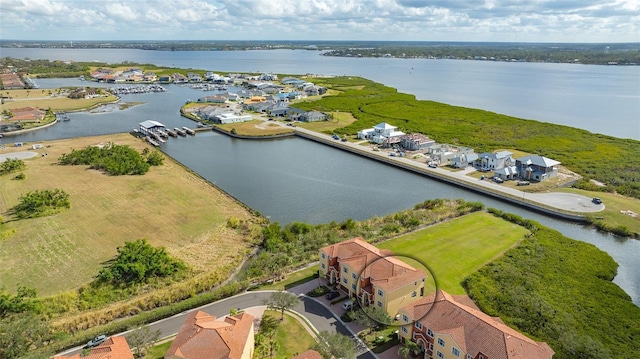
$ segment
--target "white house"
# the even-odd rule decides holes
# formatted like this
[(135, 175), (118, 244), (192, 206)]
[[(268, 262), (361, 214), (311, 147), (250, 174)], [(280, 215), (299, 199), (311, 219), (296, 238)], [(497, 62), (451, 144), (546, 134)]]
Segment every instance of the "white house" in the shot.
[(509, 166), (514, 166), (515, 162), (512, 157), (512, 153), (508, 151), (501, 151), (496, 153), (491, 153), (487, 152), (480, 154), (478, 159), (476, 161), (475, 165), (482, 170), (497, 170)]
[(214, 118), (215, 121), (221, 124), (237, 123), (242, 122), (250, 121), (253, 119), (251, 115), (237, 115), (233, 113), (225, 113), (217, 115)]
[(378, 144), (388, 147), (401, 142), (401, 138), (405, 135), (403, 132), (397, 130), (397, 127), (383, 122), (383, 123), (378, 124), (372, 128), (366, 129), (359, 131), (357, 135), (359, 139), (365, 139)]

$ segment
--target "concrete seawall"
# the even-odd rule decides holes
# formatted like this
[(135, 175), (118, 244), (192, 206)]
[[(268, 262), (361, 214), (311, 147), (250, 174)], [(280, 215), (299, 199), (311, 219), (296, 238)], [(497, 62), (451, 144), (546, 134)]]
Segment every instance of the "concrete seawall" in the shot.
[(367, 150), (358, 148), (352, 144), (347, 144), (329, 137), (323, 134), (317, 134), (310, 131), (297, 129), (294, 135), (340, 149), (393, 166), (403, 169), (476, 192), (548, 215), (568, 220), (579, 222), (588, 222), (584, 215), (555, 208), (539, 202), (514, 196), (508, 193), (503, 192), (497, 189), (493, 190), (472, 182), (462, 180), (454, 176), (446, 174), (436, 170), (432, 170), (425, 165), (420, 167), (418, 163), (413, 164), (408, 160), (395, 157), (388, 157), (380, 152), (374, 152)]

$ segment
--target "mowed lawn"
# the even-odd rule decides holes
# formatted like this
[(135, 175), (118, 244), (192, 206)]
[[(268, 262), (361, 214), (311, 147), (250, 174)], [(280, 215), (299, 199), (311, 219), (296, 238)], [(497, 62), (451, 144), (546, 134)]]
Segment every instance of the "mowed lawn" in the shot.
[(379, 248), (392, 250), (396, 255), (410, 257), (422, 263), (429, 268), (435, 278), (439, 288), (453, 294), (466, 294), (460, 283), (463, 279), (494, 259), (499, 257), (507, 250), (519, 242), (529, 231), (520, 226), (511, 223), (484, 212), (477, 212), (418, 231), (377, 244)]
[[(25, 160), (27, 168), (24, 172), (26, 180), (13, 180), (14, 174), (0, 176), (0, 213), (8, 222), (5, 226), (17, 232), (0, 243), (0, 284), (10, 291), (15, 291), (17, 284), (36, 288), (40, 296), (75, 288), (92, 280), (104, 263), (115, 256), (117, 247), (139, 238), (146, 238), (153, 246), (165, 246), (171, 254), (184, 261), (197, 272), (211, 271), (240, 262), (250, 246), (238, 233), (226, 227), (227, 218), (250, 219), (251, 215), (246, 208), (179, 164), (166, 157), (163, 166), (152, 167), (147, 174), (140, 176), (109, 176), (85, 166), (59, 166), (57, 160), (61, 154), (88, 146), (113, 142), (141, 150), (149, 145), (127, 134), (112, 135), (42, 142), (45, 148), (31, 151), (39, 152), (37, 157)], [(61, 188), (70, 195), (71, 208), (53, 216), (15, 221), (11, 221), (7, 211), (18, 203), (19, 196), (30, 191)], [(30, 143), (21, 148), (8, 147), (0, 153), (29, 150)]]
[[(291, 358), (306, 351), (317, 342), (305, 328), (296, 318), (290, 315), (285, 312), (284, 320), (277, 329), (274, 337), (279, 345), (279, 348), (276, 353), (276, 358)], [(280, 319), (281, 314), (276, 311), (266, 310), (263, 316), (271, 316)]]

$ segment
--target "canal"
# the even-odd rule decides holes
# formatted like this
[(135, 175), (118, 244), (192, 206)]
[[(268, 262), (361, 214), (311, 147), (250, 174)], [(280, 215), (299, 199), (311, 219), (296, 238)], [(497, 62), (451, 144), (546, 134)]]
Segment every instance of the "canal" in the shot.
[[(590, 243), (609, 253), (620, 265), (615, 282), (631, 296), (636, 304), (640, 304), (640, 241), (620, 238), (574, 223), (553, 218), (393, 167), (310, 141), (299, 138), (289, 138), (274, 140), (244, 140), (231, 138), (215, 132), (202, 132), (193, 137), (171, 139), (161, 147), (164, 152), (264, 216), (283, 225), (295, 221), (314, 223), (341, 222), (349, 218), (361, 220), (410, 208), (426, 199), (441, 198), (460, 198), (470, 201), (481, 201), (488, 207), (493, 207), (535, 220), (572, 238)], [(188, 99), (195, 99), (209, 93), (169, 84), (165, 93), (122, 96), (122, 102), (145, 102), (120, 112), (116, 106), (107, 111), (69, 114), (71, 121), (59, 123), (51, 127), (17, 136), (3, 138), (1, 143), (16, 142), (29, 142), (96, 135), (129, 131), (147, 118), (161, 122), (168, 127), (194, 126), (193, 122), (179, 116), (179, 107)], [(41, 88), (77, 85), (79, 81), (71, 80), (39, 80)]]

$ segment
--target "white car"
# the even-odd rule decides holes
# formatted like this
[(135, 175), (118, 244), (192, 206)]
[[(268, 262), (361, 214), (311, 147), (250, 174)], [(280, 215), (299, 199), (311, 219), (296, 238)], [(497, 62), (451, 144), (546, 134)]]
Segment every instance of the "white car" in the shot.
[(353, 307), (353, 302), (350, 300), (348, 300), (344, 302), (342, 306), (345, 311), (351, 310)]

